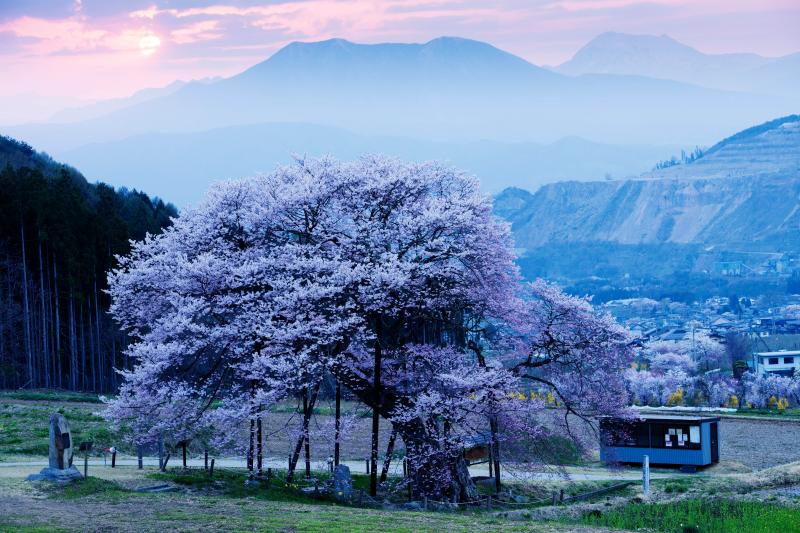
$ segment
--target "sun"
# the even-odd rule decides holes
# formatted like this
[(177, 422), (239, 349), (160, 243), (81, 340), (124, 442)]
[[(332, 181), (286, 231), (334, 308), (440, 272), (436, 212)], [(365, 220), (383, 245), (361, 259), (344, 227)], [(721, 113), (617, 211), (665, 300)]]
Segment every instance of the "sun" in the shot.
[(140, 53), (145, 56), (149, 56), (153, 54), (157, 51), (161, 44), (160, 38), (152, 34), (144, 36), (139, 40), (139, 45)]

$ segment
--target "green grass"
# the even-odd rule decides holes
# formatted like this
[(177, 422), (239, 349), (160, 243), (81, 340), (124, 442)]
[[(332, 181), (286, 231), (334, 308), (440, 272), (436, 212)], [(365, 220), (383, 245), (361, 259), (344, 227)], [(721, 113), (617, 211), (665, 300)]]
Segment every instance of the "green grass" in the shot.
[(131, 491), (124, 489), (113, 481), (98, 478), (90, 476), (88, 478), (61, 486), (50, 483), (44, 483), (40, 486), (51, 496), (58, 499), (74, 500), (83, 498), (89, 496), (100, 496), (107, 501), (118, 501), (126, 497)]
[(705, 483), (706, 480), (698, 477), (682, 477), (662, 479), (657, 479), (652, 481), (652, 485), (661, 489), (668, 494), (682, 494), (687, 492), (691, 489), (699, 486)]
[(54, 528), (50, 526), (27, 526), (11, 523), (7, 523), (0, 519), (0, 533), (59, 533), (69, 531), (66, 529), (58, 528)]
[(64, 402), (95, 403), (99, 404), (102, 403), (97, 394), (57, 390), (39, 389), (34, 390), (12, 390), (0, 391), (0, 400), (5, 398), (18, 400), (35, 401)]
[(62, 407), (55, 407), (59, 404), (43, 405), (4, 401), (0, 396), (0, 458), (9, 456), (32, 455), (43, 457), (48, 455), (49, 445), (49, 418), (56, 410), (64, 415), (69, 422), (73, 440), (76, 445), (83, 441), (93, 440), (95, 454), (100, 454), (103, 448), (114, 445), (124, 450), (126, 445), (109, 429), (106, 421), (97, 414), (102, 406), (94, 404), (67, 404)]
[[(300, 487), (310, 486), (302, 477), (302, 471), (298, 470), (295, 480), (290, 486), (284, 482), (286, 471), (273, 471), (273, 476), (268, 485), (264, 482), (263, 486), (246, 486), (247, 472), (241, 469), (215, 469), (213, 479), (203, 469), (188, 469), (176, 468), (170, 469), (165, 472), (156, 472), (148, 474), (149, 478), (159, 481), (166, 481), (200, 490), (206, 490), (232, 498), (244, 498), (251, 497), (264, 500), (324, 504), (334, 503), (323, 498), (317, 498), (300, 493)], [(369, 486), (369, 476), (361, 474), (356, 474), (352, 477), (354, 490), (362, 490), (366, 492)], [(321, 486), (327, 479), (328, 475), (314, 472)]]
[(622, 508), (600, 513), (589, 514), (581, 520), (582, 524), (623, 529), (642, 529), (667, 533), (743, 533), (800, 532), (800, 509), (758, 502), (722, 500), (687, 499), (666, 504), (644, 503), (632, 503)]
[(764, 417), (787, 418), (800, 418), (800, 408), (788, 408), (782, 411), (776, 409), (754, 408), (741, 408), (737, 410), (736, 415), (741, 416), (755, 416)]

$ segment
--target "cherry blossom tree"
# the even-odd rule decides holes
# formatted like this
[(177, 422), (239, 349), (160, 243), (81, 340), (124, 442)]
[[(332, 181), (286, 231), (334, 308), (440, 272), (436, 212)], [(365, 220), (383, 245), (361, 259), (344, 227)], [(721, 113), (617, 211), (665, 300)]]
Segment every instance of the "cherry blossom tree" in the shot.
[(741, 379), (744, 401), (754, 407), (762, 408), (767, 407), (775, 407), (781, 399), (795, 405), (800, 401), (800, 381), (795, 377), (784, 376), (773, 374), (757, 375), (751, 372), (746, 372)]
[[(536, 432), (535, 414), (543, 403), (516, 398), (527, 380), (557, 395), (566, 416), (590, 417), (620, 412), (627, 402), (621, 372), (630, 356), (626, 334), (607, 317), (596, 315), (587, 300), (566, 296), (556, 287), (539, 281), (521, 291), (508, 226), (492, 216), (490, 199), (479, 193), (476, 180), (437, 163), (409, 164), (374, 155), (346, 164), (328, 158), (299, 161), (265, 176), (217, 185), (202, 205), (183, 214), (168, 231), (137, 244), (109, 277), (112, 314), (135, 340), (128, 352), (136, 361), (109, 413), (117, 420), (135, 420), (142, 411), (157, 419), (141, 425), (173, 432), (204, 419), (228, 435), (242, 434), (234, 429), (260, 419), (268, 406), (300, 390), (312, 404), (326, 371), (373, 411), (372, 471), (377, 474), (377, 433), (381, 419), (390, 421), (405, 446), (414, 490), (419, 494), (465, 501), (478, 497), (461, 450), (482, 424), (490, 425), (494, 445)], [(309, 430), (307, 417), (293, 460)]]

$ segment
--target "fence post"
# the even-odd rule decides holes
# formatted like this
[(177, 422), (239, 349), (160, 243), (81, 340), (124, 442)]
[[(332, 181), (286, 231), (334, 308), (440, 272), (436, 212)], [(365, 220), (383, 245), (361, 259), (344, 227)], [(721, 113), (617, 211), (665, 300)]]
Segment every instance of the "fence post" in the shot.
[(137, 461), (138, 469), (141, 470), (143, 469), (143, 450), (142, 445), (137, 445)]
[(212, 458), (210, 466), (209, 475), (211, 477), (213, 477), (214, 468), (215, 462), (215, 460), (216, 459)]
[(649, 497), (650, 483), (650, 475), (649, 456), (644, 454), (643, 459), (643, 491), (644, 497)]
[(558, 494), (554, 491), (552, 494), (552, 504), (553, 506), (557, 505), (558, 501)]

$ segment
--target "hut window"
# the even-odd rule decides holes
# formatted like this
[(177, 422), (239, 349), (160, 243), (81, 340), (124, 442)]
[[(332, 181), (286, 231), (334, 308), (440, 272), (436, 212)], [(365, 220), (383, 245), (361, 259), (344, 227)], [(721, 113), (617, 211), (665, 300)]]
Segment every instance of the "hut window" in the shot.
[(768, 364), (773, 365), (777, 364), (779, 363), (779, 359), (776, 357), (772, 357), (768, 359)]
[(620, 420), (603, 419), (600, 424), (602, 436), (606, 445), (616, 447), (649, 447), (649, 429), (647, 424)]
[(794, 364), (794, 357), (784, 357), (784, 364)]
[[(661, 423), (659, 424), (653, 424), (651, 428), (652, 442), (652, 448), (679, 449), (700, 449), (699, 427), (680, 424), (668, 423)], [(692, 427), (696, 428), (697, 434), (697, 440), (692, 438)]]

